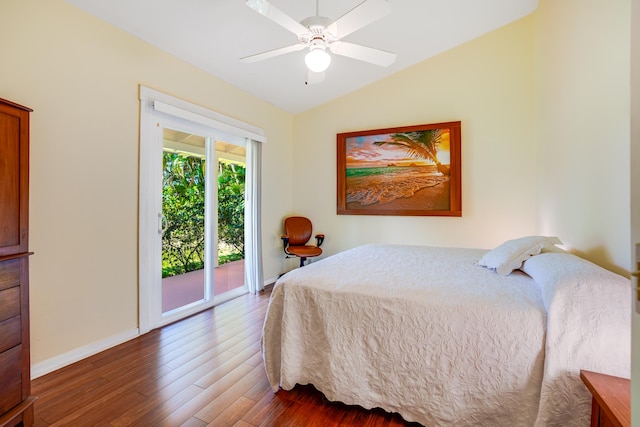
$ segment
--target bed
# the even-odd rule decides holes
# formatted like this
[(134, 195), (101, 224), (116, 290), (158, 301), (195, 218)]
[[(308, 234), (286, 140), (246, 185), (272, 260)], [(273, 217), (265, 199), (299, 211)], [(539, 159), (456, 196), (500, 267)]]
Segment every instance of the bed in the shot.
[(578, 257), (555, 248), (555, 242), (546, 237), (532, 236), (510, 241), (491, 251), (479, 249), (370, 244), (342, 252), (285, 274), (274, 285), (263, 329), (262, 348), (265, 367), (272, 388), (290, 390), (298, 384), (312, 384), (330, 400), (359, 405), (367, 409), (379, 407), (426, 426), (589, 426), (590, 395), (579, 379), (580, 368), (630, 378), (630, 281)]

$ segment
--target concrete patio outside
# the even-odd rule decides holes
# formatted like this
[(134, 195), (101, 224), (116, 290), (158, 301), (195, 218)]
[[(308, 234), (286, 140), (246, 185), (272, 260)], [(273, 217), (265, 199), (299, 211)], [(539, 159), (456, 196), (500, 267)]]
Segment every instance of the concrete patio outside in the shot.
[[(204, 269), (199, 270), (187, 273), (162, 279), (162, 312), (164, 313), (202, 299), (204, 298)], [(244, 260), (240, 260), (221, 265), (214, 269), (214, 294), (219, 295), (233, 289), (244, 286)]]

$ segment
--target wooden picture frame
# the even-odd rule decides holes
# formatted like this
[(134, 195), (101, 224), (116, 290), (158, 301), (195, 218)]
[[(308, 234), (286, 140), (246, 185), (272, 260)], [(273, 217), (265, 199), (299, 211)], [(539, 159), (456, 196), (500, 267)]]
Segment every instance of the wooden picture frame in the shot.
[(342, 215), (448, 216), (458, 217), (462, 215), (461, 204), (461, 121), (361, 131), (337, 134), (337, 213)]

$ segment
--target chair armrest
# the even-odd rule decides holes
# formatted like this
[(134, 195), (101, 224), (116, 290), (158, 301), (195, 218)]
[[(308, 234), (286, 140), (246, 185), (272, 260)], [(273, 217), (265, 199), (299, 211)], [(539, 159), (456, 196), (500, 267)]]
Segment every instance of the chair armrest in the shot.
[(317, 247), (320, 247), (322, 244), (324, 240), (325, 236), (324, 234), (317, 234), (315, 237), (317, 241)]
[(283, 242), (283, 249), (285, 253), (285, 254), (289, 255), (288, 251), (287, 253), (287, 249), (289, 242), (289, 235), (285, 235), (287, 234), (283, 235), (282, 234), (281, 238)]

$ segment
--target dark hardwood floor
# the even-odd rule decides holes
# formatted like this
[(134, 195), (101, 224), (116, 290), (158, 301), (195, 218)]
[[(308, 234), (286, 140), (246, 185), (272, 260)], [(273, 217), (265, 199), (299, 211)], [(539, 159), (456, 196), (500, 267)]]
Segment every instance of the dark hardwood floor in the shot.
[(261, 329), (270, 294), (270, 287), (258, 295), (249, 294), (184, 320), (149, 333), (126, 343), (34, 380), (32, 385), (33, 395), (38, 398), (35, 404), (35, 426), (307, 426), (395, 426), (418, 425), (407, 423), (398, 415), (379, 410), (368, 411), (358, 407), (329, 402), (311, 386), (298, 386), (290, 391), (272, 392), (265, 375), (260, 348)]

